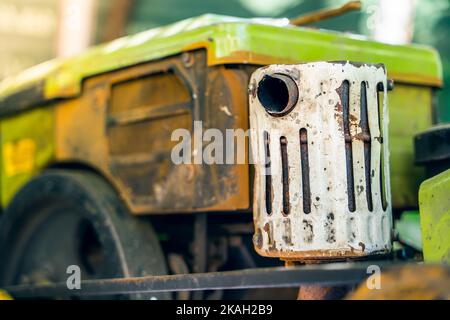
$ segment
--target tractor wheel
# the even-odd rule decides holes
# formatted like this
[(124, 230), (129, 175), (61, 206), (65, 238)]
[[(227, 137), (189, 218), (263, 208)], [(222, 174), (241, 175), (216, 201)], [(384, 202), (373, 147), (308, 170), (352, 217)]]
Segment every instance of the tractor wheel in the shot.
[[(155, 231), (147, 220), (143, 220), (130, 214), (112, 187), (99, 176), (91, 172), (71, 170), (48, 170), (32, 180), (19, 191), (7, 208), (0, 220), (0, 287), (9, 285), (66, 282), (68, 276), (67, 269), (70, 265), (80, 266), (82, 280), (126, 277), (167, 274), (167, 267)], [(138, 294), (126, 296), (114, 296), (114, 298), (149, 299), (166, 299), (171, 297), (166, 292), (157, 294)]]

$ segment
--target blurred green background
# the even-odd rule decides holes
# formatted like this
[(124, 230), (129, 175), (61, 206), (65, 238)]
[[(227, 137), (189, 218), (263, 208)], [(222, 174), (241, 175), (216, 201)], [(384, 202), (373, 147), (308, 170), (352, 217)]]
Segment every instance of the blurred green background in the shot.
[[(312, 11), (341, 5), (348, 1), (338, 0), (235, 0), (220, 1), (216, 0), (37, 0), (0, 0), (0, 40), (3, 44), (0, 48), (0, 79), (18, 72), (30, 66), (57, 56), (61, 55), (60, 46), (61, 39), (65, 39), (61, 27), (64, 10), (69, 12), (69, 19), (76, 14), (76, 3), (90, 4), (88, 11), (82, 11), (80, 21), (90, 20), (88, 45), (104, 42), (125, 35), (174, 22), (182, 19), (207, 13), (221, 14), (242, 17), (293, 17)], [(362, 10), (310, 25), (315, 28), (323, 28), (360, 34), (370, 37), (376, 36), (372, 27), (377, 17), (379, 7), (384, 3), (393, 14), (405, 15), (405, 3), (409, 3), (413, 9), (411, 16), (411, 33), (409, 41), (434, 46), (439, 52), (442, 60), (445, 88), (439, 91), (435, 118), (440, 122), (450, 122), (450, 92), (447, 88), (450, 84), (450, 10), (450, 0), (397, 0), (393, 1), (379, 0), (364, 0)], [(87, 19), (87, 12), (92, 15)], [(390, 29), (381, 32), (389, 33)]]
[[(217, 13), (242, 17), (294, 17), (302, 13), (313, 11), (328, 7), (332, 7), (344, 4), (345, 0), (253, 0), (229, 0), (225, 1), (195, 0), (186, 1), (182, 0), (136, 0), (130, 14), (131, 19), (126, 28), (126, 33), (132, 33), (168, 23), (207, 12), (212, 13)], [(444, 82), (446, 86), (450, 86), (450, 40), (450, 0), (417, 0), (413, 3), (415, 7), (414, 22), (414, 29), (412, 42), (422, 44), (431, 45), (439, 51), (443, 65)], [(323, 28), (372, 36), (369, 28), (371, 19), (375, 12), (378, 0), (362, 1), (363, 7), (361, 11), (348, 13), (344, 15), (311, 25), (313, 27)], [(441, 122), (450, 122), (450, 90), (446, 89), (439, 92), (437, 106), (437, 119)]]

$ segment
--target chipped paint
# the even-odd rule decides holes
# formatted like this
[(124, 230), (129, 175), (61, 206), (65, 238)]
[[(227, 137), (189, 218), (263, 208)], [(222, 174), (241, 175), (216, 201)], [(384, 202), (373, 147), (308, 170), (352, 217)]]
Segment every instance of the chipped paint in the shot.
[[(252, 129), (252, 150), (255, 161), (254, 224), (257, 231), (255, 235), (255, 249), (260, 255), (290, 260), (340, 259), (386, 253), (391, 250), (391, 232), (392, 224), (389, 179), (387, 132), (388, 118), (379, 119), (378, 108), (383, 109), (382, 115), (387, 115), (387, 95), (384, 94), (379, 107), (377, 85), (381, 83), (387, 88), (386, 69), (381, 65), (318, 62), (296, 65), (272, 65), (253, 72), (249, 93), (250, 107), (250, 125)], [(298, 97), (293, 108), (279, 115), (273, 113), (273, 108), (283, 108), (277, 104), (284, 99), (286, 106), (291, 102), (290, 97), (282, 97), (282, 87), (275, 89), (276, 98), (270, 100), (257, 90), (267, 90), (267, 84), (259, 86), (262, 80), (275, 74), (282, 74), (295, 81), (298, 88)], [(342, 84), (348, 80), (347, 102)], [(384, 208), (382, 194), (389, 205)], [(351, 159), (347, 155), (346, 144), (351, 153)], [(286, 84), (286, 92), (293, 93), (291, 89)]]
[(231, 117), (233, 116), (231, 112), (230, 111), (227, 106), (222, 106), (221, 105), (220, 110), (226, 114), (226, 115)]

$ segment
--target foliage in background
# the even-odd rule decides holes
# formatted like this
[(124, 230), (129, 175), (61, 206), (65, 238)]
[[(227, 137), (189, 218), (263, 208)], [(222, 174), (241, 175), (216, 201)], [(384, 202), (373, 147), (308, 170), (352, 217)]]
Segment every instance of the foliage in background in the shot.
[[(200, 0), (154, 0), (150, 1), (140, 0), (135, 0), (127, 30), (128, 34), (171, 23), (182, 19), (207, 13), (213, 13), (244, 17), (294, 17), (300, 14), (328, 7), (340, 6), (348, 0), (232, 0), (222, 1)], [(442, 59), (444, 74), (444, 84), (450, 86), (450, 30), (450, 5), (449, 0), (416, 0), (416, 6), (414, 22), (414, 35), (413, 42), (430, 45), (438, 49)], [(364, 0), (361, 12), (353, 12), (312, 25), (311, 27), (328, 29), (365, 35), (370, 36), (374, 17), (378, 0)], [(437, 110), (437, 119), (443, 122), (450, 122), (450, 90), (446, 89), (439, 92), (439, 104)]]

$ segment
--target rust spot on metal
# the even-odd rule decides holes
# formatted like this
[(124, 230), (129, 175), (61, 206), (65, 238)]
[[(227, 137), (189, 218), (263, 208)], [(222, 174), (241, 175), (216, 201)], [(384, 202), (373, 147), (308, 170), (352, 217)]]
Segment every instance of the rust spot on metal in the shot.
[(358, 125), (357, 122), (358, 122), (358, 118), (356, 117), (352, 114), (350, 114), (349, 117), (350, 123), (353, 125)]
[(271, 222), (264, 224), (264, 232), (265, 230), (268, 236), (269, 249), (271, 250), (275, 250), (276, 249), (275, 242), (273, 235), (273, 229), (272, 224)]
[(342, 122), (344, 135), (345, 149), (346, 166), (347, 178), (347, 187), (348, 207), (350, 212), (354, 212), (356, 208), (354, 189), (353, 159), (352, 143), (352, 139), (350, 131), (350, 109), (349, 102), (350, 86), (349, 81), (345, 80), (340, 87), (336, 90), (341, 99), (342, 111)]
[(261, 229), (258, 228), (256, 231), (256, 232), (253, 237), (253, 241), (255, 246), (260, 249), (261, 248), (262, 248), (263, 243), (263, 239)]
[[(259, 253), (265, 256), (270, 257), (278, 257), (283, 256), (282, 260), (287, 261), (302, 261), (306, 262), (313, 261), (339, 261), (346, 260), (350, 258), (354, 258), (363, 257), (367, 255), (366, 253), (360, 250), (355, 250), (354, 248), (348, 247), (348, 249), (336, 250), (310, 250), (299, 252), (292, 252), (268, 251), (262, 251), (258, 250)], [(380, 255), (384, 255), (390, 251), (386, 249), (385, 249), (370, 253), (375, 256)]]

